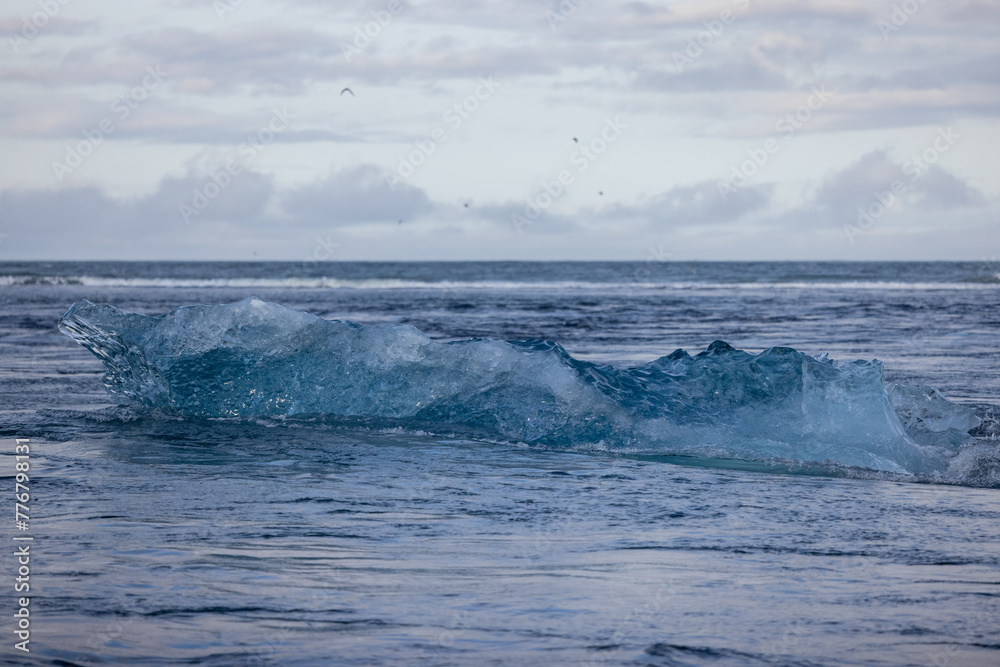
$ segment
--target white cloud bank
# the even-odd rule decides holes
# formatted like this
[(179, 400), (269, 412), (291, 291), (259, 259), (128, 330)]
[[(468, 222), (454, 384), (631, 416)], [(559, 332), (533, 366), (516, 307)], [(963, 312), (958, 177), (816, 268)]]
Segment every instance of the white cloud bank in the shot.
[[(973, 259), (997, 253), (1000, 62), (996, 4), (746, 0), (711, 2), (499, 2), (417, 1), (232, 3), (222, 6), (188, 1), (62, 3), (41, 26), (38, 3), (17, 0), (1, 14), (0, 122), (0, 259), (300, 259), (314, 251), (318, 240), (337, 238), (336, 259), (644, 259), (648, 247), (668, 246), (675, 259)], [(574, 177), (525, 225), (513, 224), (567, 168)], [(613, 118), (626, 119), (614, 142), (593, 143)], [(575, 171), (571, 157), (589, 149), (586, 169)]]

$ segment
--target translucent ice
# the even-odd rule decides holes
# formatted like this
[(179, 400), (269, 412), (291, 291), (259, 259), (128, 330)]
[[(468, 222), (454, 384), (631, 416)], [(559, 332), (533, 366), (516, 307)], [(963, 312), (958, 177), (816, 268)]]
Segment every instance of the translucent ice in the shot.
[(884, 388), (880, 361), (837, 363), (778, 346), (753, 355), (718, 341), (694, 357), (680, 350), (643, 366), (621, 369), (576, 360), (556, 343), (534, 340), (512, 341), (477, 339), (446, 343), (434, 342), (413, 327), (402, 325), (364, 325), (328, 320), (253, 298), (233, 304), (183, 307), (161, 317), (124, 313), (113, 307), (82, 301), (74, 304), (60, 320), (59, 329), (92, 351), (106, 365), (105, 384), (115, 400), (191, 417), (326, 415), (398, 420), (471, 428), (490, 437), (558, 447), (601, 447), (706, 458), (829, 462), (901, 473), (930, 473), (943, 470), (978, 419), (967, 410), (930, 391), (899, 386)]

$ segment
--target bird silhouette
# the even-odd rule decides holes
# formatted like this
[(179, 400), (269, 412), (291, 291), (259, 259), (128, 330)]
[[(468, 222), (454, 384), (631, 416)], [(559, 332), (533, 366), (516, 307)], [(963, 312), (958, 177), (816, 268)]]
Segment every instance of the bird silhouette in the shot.
[(355, 93), (348, 87), (346, 87), (341, 90), (340, 95), (341, 96), (345, 93), (349, 93), (353, 96), (356, 97)]
[(578, 143), (578, 138), (574, 137), (572, 139), (574, 143)]

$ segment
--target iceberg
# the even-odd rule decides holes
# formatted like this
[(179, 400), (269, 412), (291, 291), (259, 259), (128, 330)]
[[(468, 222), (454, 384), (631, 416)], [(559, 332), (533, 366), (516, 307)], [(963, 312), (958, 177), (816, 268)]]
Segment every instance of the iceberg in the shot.
[(79, 301), (59, 319), (59, 329), (92, 352), (106, 365), (104, 384), (116, 402), (199, 419), (321, 415), (470, 428), (486, 437), (541, 446), (591, 448), (702, 458), (830, 463), (904, 474), (943, 472), (979, 422), (975, 415), (932, 390), (885, 384), (880, 361), (837, 362), (778, 346), (753, 355), (718, 340), (694, 356), (681, 349), (640, 367), (620, 368), (577, 360), (555, 342), (540, 340), (503, 341), (484, 338), (438, 343), (410, 325), (365, 325), (326, 319), (251, 297), (234, 304), (185, 306), (159, 317), (125, 313), (111, 306)]

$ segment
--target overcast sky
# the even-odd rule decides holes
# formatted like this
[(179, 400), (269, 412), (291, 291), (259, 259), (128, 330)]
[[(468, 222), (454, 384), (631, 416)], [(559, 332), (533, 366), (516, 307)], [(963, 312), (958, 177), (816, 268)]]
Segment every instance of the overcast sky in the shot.
[(913, 0), (891, 2), (740, 0), (685, 2), (390, 0), (325, 2), (318, 0), (5, 0), (0, 24), (0, 259), (765, 259), (983, 259), (1000, 255), (1000, 2)]

